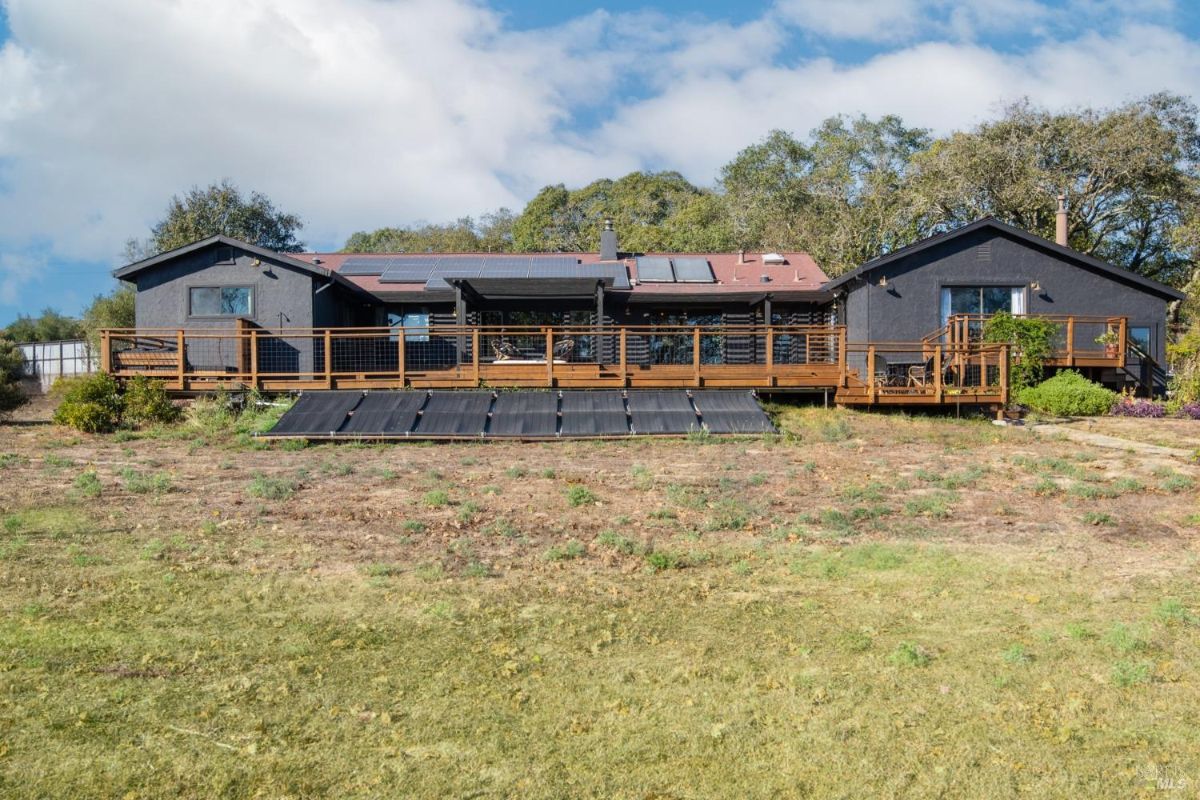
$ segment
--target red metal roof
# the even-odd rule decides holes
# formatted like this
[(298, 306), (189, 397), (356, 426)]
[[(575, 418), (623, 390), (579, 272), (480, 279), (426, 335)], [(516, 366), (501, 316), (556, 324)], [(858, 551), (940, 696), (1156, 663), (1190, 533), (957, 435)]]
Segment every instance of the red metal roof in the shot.
[[(780, 253), (784, 258), (784, 264), (764, 264), (761, 253), (745, 253), (744, 263), (739, 263), (739, 253), (648, 253), (644, 256), (706, 258), (712, 267), (715, 283), (641, 283), (638, 278), (635, 258), (623, 259), (629, 276), (634, 285), (631, 291), (640, 295), (715, 295), (752, 292), (790, 292), (819, 291), (829, 279), (809, 254), (800, 252)], [(439, 253), (433, 254), (411, 253), (298, 253), (290, 256), (303, 261), (319, 260), (319, 266), (338, 272), (347, 259), (386, 259), (401, 256), (467, 256), (483, 258), (510, 258), (514, 255), (576, 257), (582, 264), (599, 263), (600, 259), (596, 252), (582, 253)], [(346, 279), (371, 293), (423, 291), (424, 284), (381, 283), (377, 276), (345, 275)]]

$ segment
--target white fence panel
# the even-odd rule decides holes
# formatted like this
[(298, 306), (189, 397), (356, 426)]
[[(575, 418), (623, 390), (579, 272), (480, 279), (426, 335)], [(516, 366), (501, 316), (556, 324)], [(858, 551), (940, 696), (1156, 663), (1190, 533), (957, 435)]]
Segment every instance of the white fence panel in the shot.
[(25, 377), (38, 379), (43, 391), (48, 391), (51, 385), (60, 377), (69, 377), (93, 373), (99, 369), (98, 353), (94, 352), (87, 340), (71, 340), (67, 341), (24, 343), (18, 345), (24, 359), (24, 371)]

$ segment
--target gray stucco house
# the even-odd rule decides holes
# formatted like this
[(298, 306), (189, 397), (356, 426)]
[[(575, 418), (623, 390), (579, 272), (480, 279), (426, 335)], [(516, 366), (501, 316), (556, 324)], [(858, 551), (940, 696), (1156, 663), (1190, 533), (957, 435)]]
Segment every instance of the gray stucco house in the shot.
[(113, 332), (108, 351), (120, 376), (155, 369), (182, 391), (229, 384), (267, 388), (367, 388), (504, 386), (645, 387), (707, 386), (836, 391), (839, 402), (944, 402), (947, 395), (994, 403), (1002, 394), (1005, 352), (979, 341), (984, 318), (998, 312), (1048, 316), (1060, 326), (1059, 355), (1050, 366), (1079, 368), (1110, 385), (1163, 391), (1168, 305), (1185, 297), (1180, 291), (987, 217), (883, 256), (831, 281), (807, 253), (630, 253), (619, 251), (616, 232), (606, 224), (599, 253), (513, 254), (417, 254), (279, 253), (219, 235), (117, 269), (115, 276), (136, 286), (137, 332)]

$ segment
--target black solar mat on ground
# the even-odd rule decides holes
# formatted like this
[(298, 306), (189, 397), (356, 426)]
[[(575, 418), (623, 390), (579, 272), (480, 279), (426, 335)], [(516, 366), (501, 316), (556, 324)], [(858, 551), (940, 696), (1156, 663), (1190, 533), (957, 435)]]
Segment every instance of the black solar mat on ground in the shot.
[(363, 398), (362, 391), (317, 391), (303, 393), (293, 406), (280, 419), (270, 433), (275, 435), (318, 434), (325, 435), (339, 430), (349, 414)]
[(750, 392), (709, 390), (700, 391), (693, 390), (694, 407), (700, 412), (705, 427), (712, 433), (754, 433), (775, 432), (775, 428), (766, 414)]
[(692, 430), (700, 430), (700, 422), (685, 391), (681, 390), (667, 391), (629, 391), (628, 400), (634, 434), (647, 434), (685, 433)]
[(566, 436), (600, 436), (629, 434), (630, 430), (623, 397), (621, 391), (563, 391), (562, 399), (561, 435)]
[(492, 401), (491, 392), (465, 391), (433, 391), (430, 395), (416, 426), (415, 434), (423, 435), (479, 436), (484, 432), (488, 411)]
[(359, 435), (402, 435), (412, 430), (417, 418), (417, 413), (425, 402), (427, 395), (426, 391), (378, 391), (367, 393), (357, 407), (339, 430), (339, 433)]
[(489, 435), (500, 436), (527, 436), (552, 437), (556, 435), (558, 419), (557, 411), (558, 401), (557, 394), (552, 392), (499, 392), (496, 397), (488, 430)]

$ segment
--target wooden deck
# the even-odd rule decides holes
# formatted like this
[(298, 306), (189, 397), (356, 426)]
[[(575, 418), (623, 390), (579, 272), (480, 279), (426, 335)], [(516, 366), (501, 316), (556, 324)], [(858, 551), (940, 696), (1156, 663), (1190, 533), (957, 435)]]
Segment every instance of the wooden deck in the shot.
[[(605, 388), (655, 389), (708, 388), (827, 391), (836, 403), (846, 405), (1004, 405), (1008, 399), (1009, 347), (975, 341), (965, 319), (916, 343), (849, 343), (843, 326), (579, 326), (546, 328), (443, 326), (424, 328), (260, 329), (242, 320), (232, 329), (110, 329), (102, 332), (102, 368), (121, 380), (144, 374), (163, 380), (168, 391), (192, 394), (226, 389), (277, 392), (330, 389)], [(1056, 356), (1056, 366), (1115, 366), (1124, 361), (1123, 354), (1073, 348)]]

